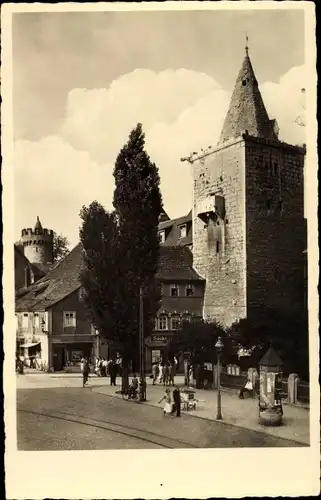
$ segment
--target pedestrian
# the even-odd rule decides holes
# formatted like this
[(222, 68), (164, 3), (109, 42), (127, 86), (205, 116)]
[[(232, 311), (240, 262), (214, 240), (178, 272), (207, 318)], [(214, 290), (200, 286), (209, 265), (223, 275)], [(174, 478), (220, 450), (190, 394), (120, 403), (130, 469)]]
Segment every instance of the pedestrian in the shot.
[(164, 368), (162, 363), (164, 362), (160, 361), (158, 367), (159, 371), (158, 378), (159, 383), (162, 383), (163, 381), (163, 374)]
[(83, 388), (87, 384), (89, 376), (90, 370), (89, 363), (87, 359), (86, 359), (83, 365)]
[(194, 379), (194, 372), (192, 364), (189, 369), (189, 387), (193, 387)]
[(173, 363), (170, 363), (169, 368), (169, 385), (175, 386), (174, 385), (174, 379), (175, 371), (175, 367)]
[(169, 368), (168, 363), (165, 363), (163, 371), (163, 385), (166, 386), (169, 384)]
[(85, 359), (83, 358), (81, 358), (80, 363), (80, 370), (82, 374), (84, 370)]
[(172, 414), (173, 410), (173, 404), (169, 388), (165, 388), (165, 393), (158, 403), (160, 404), (161, 402), (165, 400), (165, 402), (163, 410), (164, 415), (168, 414)]
[(154, 362), (152, 366), (152, 371), (153, 385), (155, 385), (157, 378), (158, 370), (158, 366), (156, 362)]
[(248, 378), (246, 383), (244, 387), (240, 390), (239, 397), (240, 399), (244, 399), (244, 392), (246, 392), (251, 395), (253, 394), (253, 386), (252, 382), (250, 378)]
[(110, 370), (110, 383), (111, 387), (112, 385), (116, 386), (117, 369), (117, 365), (115, 361), (116, 360), (112, 360), (109, 366)]
[(174, 414), (176, 410), (176, 416), (179, 417), (182, 415), (180, 414), (181, 408), (181, 397), (179, 388), (176, 386), (174, 386), (173, 394), (173, 398), (174, 404), (173, 412)]

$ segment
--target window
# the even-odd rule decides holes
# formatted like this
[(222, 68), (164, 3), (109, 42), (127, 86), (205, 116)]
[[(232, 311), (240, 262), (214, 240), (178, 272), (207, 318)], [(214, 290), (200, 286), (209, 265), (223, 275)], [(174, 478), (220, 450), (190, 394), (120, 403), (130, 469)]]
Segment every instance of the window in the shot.
[(267, 210), (268, 214), (270, 214), (272, 206), (272, 204), (271, 200), (267, 200), (266, 205), (267, 206)]
[(39, 328), (39, 315), (38, 313), (34, 313), (34, 326), (35, 328)]
[(159, 330), (168, 330), (168, 319), (166, 315), (161, 315), (160, 317), (159, 315), (159, 320), (158, 322), (159, 326)]
[(76, 325), (76, 312), (64, 312), (64, 327), (75, 327)]
[(183, 322), (189, 322), (190, 324), (191, 320), (191, 316), (189, 314), (185, 314), (183, 317)]
[(171, 321), (171, 330), (178, 330), (180, 327), (180, 317), (178, 316), (172, 316)]
[(179, 295), (179, 286), (177, 285), (171, 285), (170, 288), (170, 293), (171, 297), (178, 297)]
[(22, 319), (22, 328), (28, 328), (29, 322), (29, 317), (28, 313), (24, 313)]
[(165, 241), (165, 230), (161, 230), (163, 231), (159, 231), (160, 243), (164, 243)]
[(219, 241), (216, 241), (216, 253), (218, 254), (220, 251), (220, 245)]
[(159, 361), (159, 360), (161, 356), (161, 352), (162, 351), (153, 349), (152, 352), (152, 364), (153, 364)]
[(36, 247), (36, 252), (38, 252), (38, 247)]
[(193, 285), (187, 285), (185, 291), (186, 296), (189, 297), (193, 296), (195, 291)]
[(274, 163), (273, 168), (273, 172), (274, 176), (277, 176), (279, 172), (278, 164), (276, 163)]
[(185, 238), (187, 234), (187, 229), (186, 224), (179, 226), (179, 238)]

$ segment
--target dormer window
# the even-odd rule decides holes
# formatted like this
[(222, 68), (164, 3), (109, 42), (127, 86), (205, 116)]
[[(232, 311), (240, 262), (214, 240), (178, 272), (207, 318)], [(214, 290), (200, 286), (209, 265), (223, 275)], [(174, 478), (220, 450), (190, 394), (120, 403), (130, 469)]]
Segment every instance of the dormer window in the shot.
[(165, 241), (165, 230), (161, 230), (160, 232), (159, 230), (160, 243), (164, 243)]
[(192, 297), (194, 295), (195, 291), (194, 286), (189, 284), (189, 285), (186, 286), (185, 291), (186, 297)]
[(181, 238), (185, 238), (187, 234), (187, 228), (186, 224), (179, 226), (179, 236), (180, 240)]
[(170, 286), (170, 293), (171, 297), (178, 297), (179, 295), (179, 286), (175, 284), (171, 285)]

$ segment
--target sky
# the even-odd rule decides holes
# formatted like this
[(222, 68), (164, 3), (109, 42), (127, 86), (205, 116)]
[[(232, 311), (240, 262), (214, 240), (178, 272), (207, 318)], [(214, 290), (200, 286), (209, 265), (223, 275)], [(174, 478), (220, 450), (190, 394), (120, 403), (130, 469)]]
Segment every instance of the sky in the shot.
[(129, 133), (140, 121), (146, 134), (146, 150), (159, 168), (164, 207), (171, 218), (186, 214), (192, 206), (192, 178), (189, 164), (180, 162), (181, 158), (217, 142), (238, 72), (243, 62), (246, 32), (249, 39), (249, 52), (269, 116), (278, 120), (281, 139), (294, 144), (304, 143), (304, 127), (297, 126), (295, 119), (304, 114), (301, 89), (306, 87), (304, 62), (304, 11), (230, 11), (221, 11), (20, 13), (13, 15), (12, 49), (13, 61), (13, 105), (15, 196), (15, 238), (19, 239), (21, 228), (34, 226), (38, 215), (44, 226), (67, 236), (73, 247), (79, 240), (80, 208), (96, 199), (108, 209), (112, 209), (114, 163), (120, 149), (127, 141)]

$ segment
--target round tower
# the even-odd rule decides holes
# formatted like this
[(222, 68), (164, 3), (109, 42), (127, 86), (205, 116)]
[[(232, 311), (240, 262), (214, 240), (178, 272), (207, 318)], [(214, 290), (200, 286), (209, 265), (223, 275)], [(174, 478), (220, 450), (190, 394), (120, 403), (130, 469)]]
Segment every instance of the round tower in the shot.
[(31, 228), (22, 229), (21, 236), (21, 242), (23, 246), (24, 250), (24, 254), (32, 264), (44, 264), (52, 263), (53, 259), (53, 239), (54, 235), (53, 231), (49, 229), (43, 228), (38, 216), (36, 223), (33, 229)]

